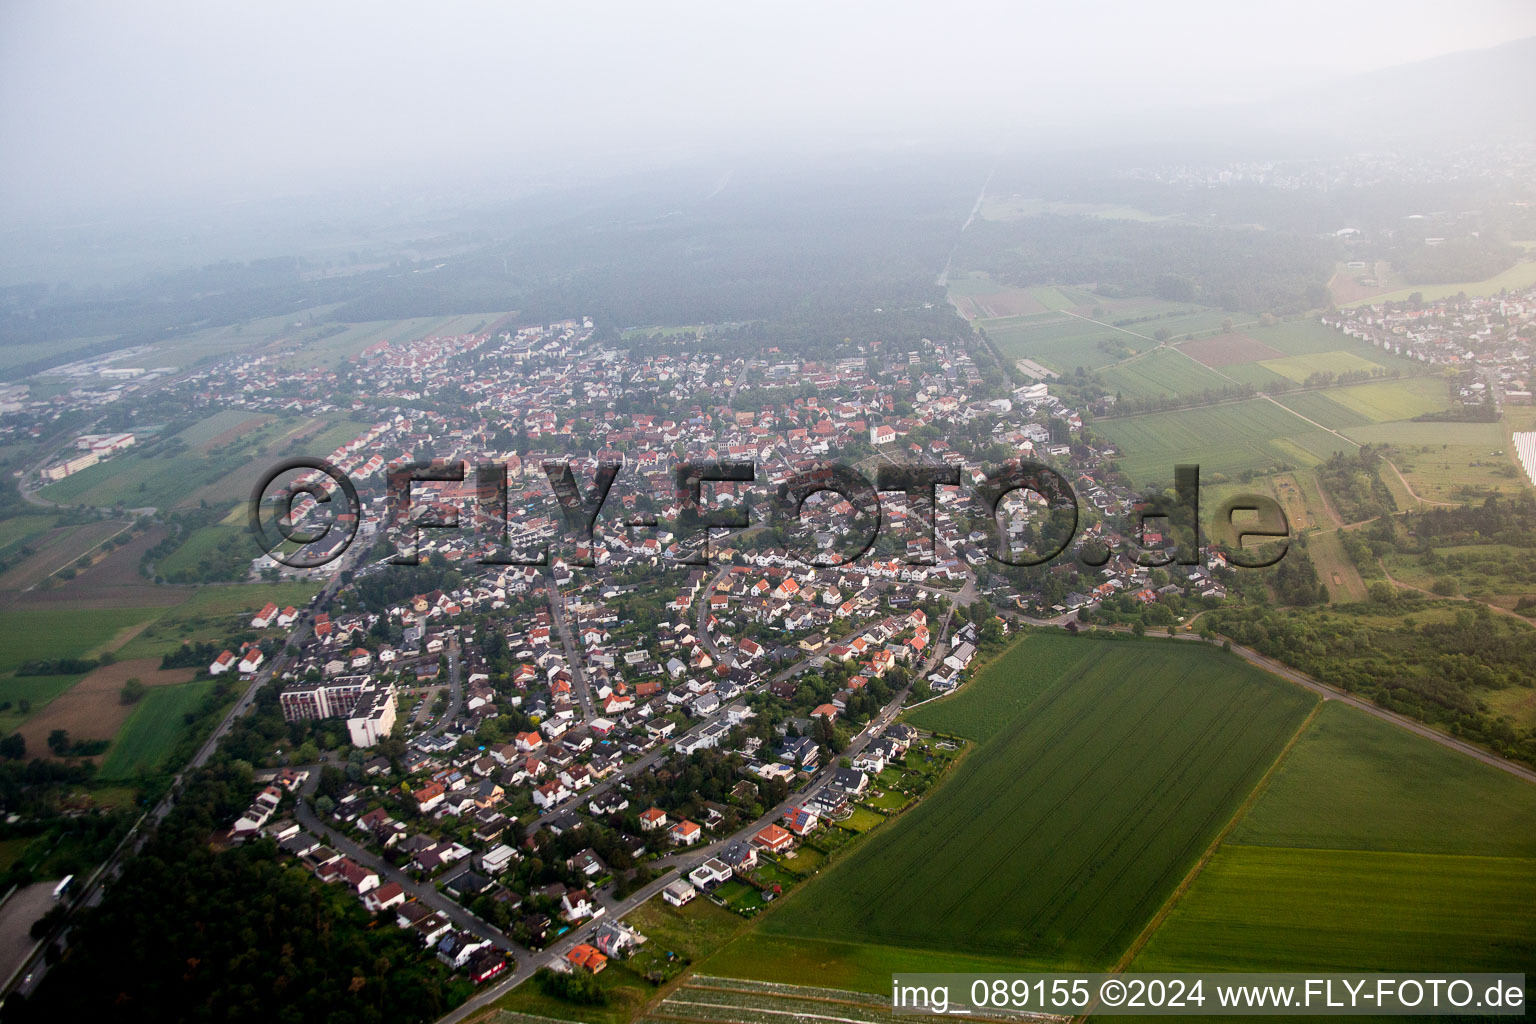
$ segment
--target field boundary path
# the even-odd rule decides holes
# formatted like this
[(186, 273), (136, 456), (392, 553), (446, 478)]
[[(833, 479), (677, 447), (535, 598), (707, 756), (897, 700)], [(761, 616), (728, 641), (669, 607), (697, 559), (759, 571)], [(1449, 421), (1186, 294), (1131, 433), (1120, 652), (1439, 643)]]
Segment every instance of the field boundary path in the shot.
[(1417, 494), (1397, 466), (1390, 459), (1382, 458), (1390, 466), (1409, 495), (1420, 503), (1444, 507), (1460, 507), (1460, 503), (1440, 501), (1435, 499), (1429, 499)]

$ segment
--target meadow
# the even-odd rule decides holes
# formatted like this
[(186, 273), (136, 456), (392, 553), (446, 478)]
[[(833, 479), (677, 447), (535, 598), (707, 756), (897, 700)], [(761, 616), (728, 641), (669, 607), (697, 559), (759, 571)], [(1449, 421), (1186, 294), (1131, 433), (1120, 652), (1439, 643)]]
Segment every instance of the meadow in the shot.
[(1413, 286), (1369, 296), (1345, 303), (1350, 306), (1408, 301), (1416, 292), (1425, 303), (1453, 297), (1463, 292), (1470, 296), (1493, 296), (1504, 290), (1516, 290), (1526, 288), (1536, 283), (1536, 261), (1528, 259), (1515, 264), (1501, 273), (1482, 281), (1434, 285)]
[(1330, 602), (1334, 603), (1364, 601), (1367, 596), (1367, 586), (1357, 567), (1345, 551), (1337, 530), (1330, 523), (1308, 534), (1306, 552), (1313, 562), (1320, 580), (1328, 591)]
[[(857, 935), (859, 944), (986, 958), (1025, 964), (1085, 967), (1111, 963), (1214, 837), (1303, 720), (1314, 698), (1211, 648), (1163, 641), (1120, 641), (1040, 634), (1025, 637), (956, 695), (913, 712), (913, 722), (975, 739), (978, 745), (928, 798), (820, 874), (763, 919), (756, 932), (770, 939), (823, 943)], [(756, 957), (748, 934), (731, 946), (731, 962)]]
[[(1392, 459), (1419, 497), (1434, 501), (1460, 501), (1485, 490), (1516, 494), (1529, 486), (1513, 457), (1503, 423), (1443, 423), (1410, 421), (1378, 424), (1344, 429), (1343, 433), (1357, 442), (1389, 445), (1396, 449)], [(1383, 478), (1393, 484), (1391, 469), (1383, 469)]]

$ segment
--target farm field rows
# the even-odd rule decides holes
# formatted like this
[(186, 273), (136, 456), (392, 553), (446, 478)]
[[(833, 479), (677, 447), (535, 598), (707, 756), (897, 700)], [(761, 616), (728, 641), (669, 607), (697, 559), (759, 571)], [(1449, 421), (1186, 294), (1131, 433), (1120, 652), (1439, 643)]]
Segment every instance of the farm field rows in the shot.
[(1106, 368), (1101, 372), (1107, 385), (1129, 398), (1143, 398), (1167, 395), (1187, 395), (1229, 387), (1231, 382), (1187, 357), (1167, 349), (1156, 349), (1135, 357), (1123, 363)]
[[(759, 936), (775, 945), (856, 935), (860, 943), (960, 957), (1014, 958), (1014, 963), (1087, 967), (1112, 962), (1239, 804), (1306, 715), (1313, 698), (1213, 649), (1153, 641), (1121, 642), (1041, 634), (1026, 637), (955, 697), (915, 711), (913, 721), (925, 729), (945, 726), (979, 744), (930, 797), (811, 881), (723, 953), (722, 965), (766, 960), (752, 946)], [(883, 978), (852, 969), (850, 987), (889, 984), (889, 958)], [(951, 851), (969, 851), (957, 863)]]
[(185, 728), (183, 716), (193, 712), (217, 684), (211, 679), (152, 688), (133, 709), (114, 739), (101, 765), (99, 777), (106, 780), (133, 779), (139, 771), (152, 771), (159, 767), (175, 746)]
[(1100, 421), (1096, 428), (1121, 448), (1120, 468), (1138, 485), (1171, 480), (1174, 466), (1179, 463), (1199, 463), (1204, 474), (1222, 473), (1232, 477), (1244, 471), (1269, 472), (1283, 465), (1308, 467), (1318, 464), (1334, 451), (1347, 447), (1347, 443), (1264, 399), (1260, 398), (1234, 403)]
[(1007, 317), (977, 320), (1007, 361), (1029, 357), (1060, 373), (1070, 373), (1078, 366), (1096, 369), (1157, 346), (1156, 331), (1165, 330), (1172, 339), (1219, 329), (1228, 316), (1215, 310), (1145, 301), (1151, 305), (1144, 309), (1125, 310), (1103, 300), (1097, 301), (1108, 309), (1102, 318), (1087, 319), (1088, 313)]
[(1132, 970), (1475, 970), (1524, 969), (1536, 954), (1536, 787), (1341, 704), (1328, 703), (1293, 749), (1260, 798), (1132, 964)]
[(1348, 351), (1330, 351), (1259, 361), (1260, 366), (1297, 383), (1301, 383), (1314, 374), (1325, 373), (1370, 372), (1379, 368), (1377, 364)]
[(1216, 854), (1193, 888), (1133, 964), (1132, 971), (1182, 970), (1361, 971), (1521, 969), (1536, 957), (1536, 934), (1530, 908), (1536, 904), (1536, 862), (1519, 859), (1226, 845)]
[(121, 520), (106, 519), (77, 525), (63, 526), (33, 533), (26, 539), (34, 554), (19, 559), (0, 575), (0, 602), (12, 598), (16, 593), (35, 586), (66, 568), (109, 538), (122, 531), (129, 523)]

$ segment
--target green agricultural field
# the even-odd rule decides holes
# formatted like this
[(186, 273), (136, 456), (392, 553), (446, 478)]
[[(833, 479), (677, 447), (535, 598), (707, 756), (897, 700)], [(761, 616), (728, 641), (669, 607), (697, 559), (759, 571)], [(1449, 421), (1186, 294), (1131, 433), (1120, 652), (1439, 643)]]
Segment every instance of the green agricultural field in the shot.
[(1506, 447), (1501, 424), (1491, 423), (1406, 422), (1374, 425), (1347, 430), (1346, 435), (1359, 443), (1389, 444), (1397, 446), (1406, 451), (1412, 446), (1469, 445), (1488, 448), (1490, 451)]
[(1007, 361), (1031, 358), (1060, 373), (1069, 373), (1079, 366), (1089, 369), (1097, 369), (1123, 358), (1128, 353), (1141, 352), (1156, 346), (1154, 341), (1085, 320), (1062, 315), (1054, 318), (1030, 317), (1014, 317), (977, 321)]
[(265, 414), (259, 415), (243, 410), (223, 410), (205, 418), (192, 426), (174, 435), (190, 447), (203, 447), (229, 431), (246, 425), (254, 421), (261, 423), (269, 422), (274, 417)]
[(1131, 965), (1131, 971), (1238, 970), (1287, 971), (1474, 971), (1526, 969), (1536, 957), (1536, 862), (1527, 859), (1223, 845), (1189, 892)]
[(1221, 372), (1237, 382), (1250, 385), (1258, 391), (1281, 391), (1292, 386), (1293, 382), (1257, 363), (1245, 363), (1222, 367)]
[[(213, 414), (174, 436), (187, 447), (182, 451), (159, 451), (151, 455), (145, 448), (134, 448), (46, 487), (41, 493), (51, 501), (107, 506), (119, 503), (131, 508), (189, 506), (204, 500), (214, 503), (244, 499), (261, 470), (282, 454), (329, 454), (337, 444), (355, 437), (363, 428), (347, 421), (309, 420), (294, 421), (277, 417), (258, 417), (227, 411)], [(244, 426), (254, 428), (225, 437)]]
[(1372, 382), (1332, 389), (1323, 392), (1330, 400), (1375, 422), (1410, 420), (1417, 416), (1446, 409), (1449, 403), (1445, 381), (1435, 376)]
[(1348, 427), (1366, 426), (1374, 421), (1370, 418), (1333, 400), (1326, 391), (1302, 391), (1277, 396), (1276, 401), (1300, 415), (1331, 429), (1338, 430)]
[(34, 515), (30, 514), (13, 516), (0, 522), (0, 554), (15, 545), (19, 545), (26, 540), (50, 529), (55, 525), (59, 517), (53, 514)]
[(1260, 361), (1259, 365), (1292, 381), (1301, 383), (1314, 374), (1321, 373), (1371, 372), (1381, 369), (1379, 365), (1350, 352), (1340, 350), (1287, 357)]
[(213, 679), (173, 685), (153, 687), (146, 693), (114, 738), (98, 773), (100, 778), (108, 780), (132, 779), (141, 771), (151, 772), (158, 768), (171, 753), (187, 728), (184, 716), (197, 710), (202, 701), (218, 685)]
[(1230, 477), (1248, 471), (1267, 473), (1283, 465), (1309, 467), (1323, 461), (1331, 452), (1345, 448), (1347, 443), (1263, 398), (1179, 411), (1097, 421), (1095, 428), (1118, 445), (1122, 453), (1118, 461), (1123, 471), (1138, 485), (1170, 480), (1176, 463), (1200, 464), (1203, 474), (1223, 473)]
[[(1006, 359), (1032, 358), (1058, 372), (1070, 374), (1077, 366), (1095, 370), (1133, 354), (1157, 347), (1157, 331), (1166, 331), (1171, 340), (1181, 339), (1188, 334), (1216, 331), (1230, 315), (1200, 307), (1178, 306), (1147, 300), (1149, 312), (1129, 313), (1116, 309), (1097, 320), (1062, 312), (1057, 315), (1043, 314), (1003, 317), (975, 321), (985, 331)], [(1080, 297), (1108, 307), (1108, 301), (1065, 289), (1054, 289), (1067, 292), (1066, 298)], [(1190, 362), (1193, 373), (1202, 369)], [(1120, 320), (1135, 320), (1129, 323), (1115, 324)]]
[(6, 344), (0, 347), (0, 379), (10, 379), (12, 370), (45, 358), (51, 358), (76, 349), (81, 349), (107, 341), (112, 335), (102, 335), (67, 339)]
[[(300, 343), (297, 351), (276, 361), (274, 365), (293, 370), (321, 367), (333, 367), (353, 357), (376, 342), (404, 343), (433, 335), (449, 336), (483, 330), (501, 318), (502, 313), (480, 313), (430, 317), (419, 317), (396, 321), (376, 321), (342, 325), (346, 329), (325, 337)], [(295, 338), (303, 339), (313, 335), (313, 330), (295, 332)]]
[(1375, 351), (1368, 344), (1348, 337), (1315, 319), (1303, 319), (1244, 329), (1244, 333), (1290, 356), (1317, 354), (1333, 351), (1354, 349)]
[[(1111, 964), (1226, 822), (1305, 717), (1315, 698), (1212, 648), (1165, 641), (1120, 641), (1040, 634), (1023, 637), (1014, 652), (983, 671), (965, 690), (930, 713), (977, 740), (977, 746), (921, 804), (876, 832), (850, 855), (836, 860), (760, 923), (762, 935), (798, 941), (857, 936), (860, 943), (1001, 959), (1023, 965), (1089, 967)], [(1038, 691), (1032, 702), (1016, 688)]]
[(1536, 858), (1536, 786), (1348, 706), (1328, 701), (1272, 780), (1262, 798), (1232, 833), (1230, 840), (1237, 844)]
[(1073, 309), (1100, 301), (1099, 297), (1081, 290), (1064, 286), (1037, 286), (1029, 289), (1030, 297), (1049, 310), (1058, 310)]
[(9, 673), (25, 661), (71, 657), (91, 657), (111, 648), (120, 634), (158, 616), (165, 609), (156, 607), (87, 609), (60, 607), (0, 609), (0, 634), (8, 638), (0, 648), (0, 673)]
[(1026, 637), (1010, 646), (956, 694), (927, 703), (907, 713), (905, 720), (921, 730), (979, 741), (988, 740), (1020, 719), (1031, 704), (1060, 680), (1076, 676), (1104, 654), (1099, 644), (1064, 642), (1048, 633)]
[(1415, 377), (1371, 382), (1319, 391), (1310, 391), (1278, 395), (1277, 400), (1282, 404), (1326, 427), (1341, 431), (1378, 423), (1411, 420), (1416, 416), (1447, 409), (1448, 399), (1444, 382), (1439, 377)]
[[(0, 674), (0, 702), (10, 703), (12, 707), (0, 712), (0, 734), (10, 733), (45, 705), (81, 679), (81, 675), (17, 676)], [(30, 702), (30, 711), (24, 713), (18, 705), (23, 700)]]
[(249, 630), (250, 617), (270, 600), (280, 606), (304, 607), (320, 588), (320, 582), (295, 581), (279, 583), (258, 583), (178, 589), (190, 595), (181, 604), (162, 610), (158, 617), (130, 640), (116, 653), (123, 659), (161, 656), (179, 648), (184, 640), (219, 640), (232, 634)]
[[(223, 542), (244, 532), (243, 528), (221, 523), (197, 529), (173, 552), (155, 565), (157, 575), (174, 578), (173, 573), (196, 570), (203, 559), (210, 557)], [(252, 558), (260, 552), (251, 540)]]
[(1132, 970), (1458, 970), (1525, 969), (1536, 955), (1536, 786), (1345, 705), (1328, 702), (1290, 752), (1269, 786), (1132, 964)]
[(456, 334), (486, 328), (502, 316), (497, 313), (471, 314), (349, 324), (338, 324), (328, 319), (335, 306), (325, 306), (187, 333), (155, 344), (152, 363), (187, 368), (205, 360), (223, 357), (239, 351), (277, 345), (295, 350), (277, 364), (289, 369), (336, 365), (379, 340), (406, 341), (432, 334)]
[(1212, 370), (1174, 350), (1164, 348), (1150, 351), (1117, 365), (1105, 368), (1101, 373), (1107, 387), (1129, 398), (1145, 398), (1172, 395), (1187, 395), (1231, 386), (1231, 382)]

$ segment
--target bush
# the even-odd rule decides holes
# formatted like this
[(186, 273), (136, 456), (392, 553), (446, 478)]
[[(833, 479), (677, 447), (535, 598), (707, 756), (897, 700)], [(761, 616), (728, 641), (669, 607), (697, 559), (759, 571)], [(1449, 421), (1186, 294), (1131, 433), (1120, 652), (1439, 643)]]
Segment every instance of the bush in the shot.
[(569, 974), (554, 971), (548, 968), (542, 968), (534, 975), (534, 980), (542, 994), (579, 1005), (599, 1006), (608, 1004), (608, 994), (599, 986), (594, 975), (578, 969)]

